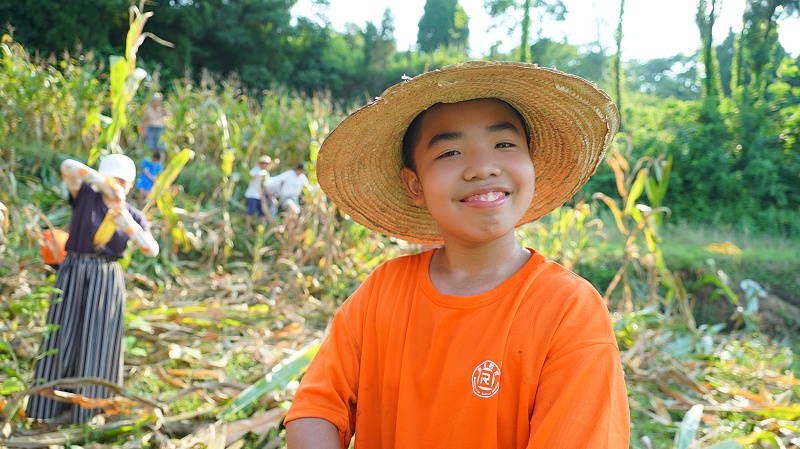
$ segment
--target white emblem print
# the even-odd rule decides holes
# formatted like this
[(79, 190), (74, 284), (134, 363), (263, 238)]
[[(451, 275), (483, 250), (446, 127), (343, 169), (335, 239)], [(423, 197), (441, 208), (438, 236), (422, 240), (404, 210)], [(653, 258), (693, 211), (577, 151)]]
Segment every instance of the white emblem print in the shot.
[(486, 360), (476, 367), (472, 374), (472, 383), (473, 391), (478, 397), (485, 398), (489, 398), (496, 394), (500, 386), (501, 371), (499, 366), (490, 360)]

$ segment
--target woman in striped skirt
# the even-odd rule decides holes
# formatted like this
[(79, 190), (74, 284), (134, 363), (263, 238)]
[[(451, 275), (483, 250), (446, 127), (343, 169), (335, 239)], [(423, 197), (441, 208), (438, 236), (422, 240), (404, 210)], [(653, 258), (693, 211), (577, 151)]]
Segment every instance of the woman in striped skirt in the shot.
[[(133, 240), (144, 254), (154, 257), (158, 252), (158, 245), (149, 232), (149, 224), (141, 212), (124, 201), (135, 180), (135, 165), (131, 159), (122, 155), (109, 155), (102, 160), (98, 172), (79, 162), (68, 159), (61, 164), (61, 171), (70, 195), (69, 201), (73, 209), (70, 224), (70, 235), (66, 245), (67, 256), (61, 264), (56, 276), (56, 287), (60, 292), (53, 295), (46, 323), (58, 326), (53, 332), (45, 336), (35, 368), (34, 384), (39, 384), (66, 378), (100, 378), (122, 385), (122, 347), (125, 286), (122, 269), (117, 260), (123, 256), (129, 239)], [(31, 395), (26, 409), (28, 418), (51, 420), (67, 414), (70, 423), (83, 423), (102, 410), (83, 408), (76, 403), (57, 401), (48, 397)], [(69, 391), (84, 398), (106, 398), (110, 395), (106, 387), (99, 385), (89, 385)]]

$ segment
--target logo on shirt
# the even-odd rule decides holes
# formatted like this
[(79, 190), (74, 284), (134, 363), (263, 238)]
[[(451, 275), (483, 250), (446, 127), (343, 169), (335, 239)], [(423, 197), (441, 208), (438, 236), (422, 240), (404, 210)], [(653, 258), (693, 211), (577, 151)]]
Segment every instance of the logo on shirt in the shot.
[(499, 366), (490, 360), (486, 360), (476, 367), (472, 374), (472, 385), (473, 391), (478, 397), (485, 398), (489, 398), (496, 394), (500, 386), (501, 371)]

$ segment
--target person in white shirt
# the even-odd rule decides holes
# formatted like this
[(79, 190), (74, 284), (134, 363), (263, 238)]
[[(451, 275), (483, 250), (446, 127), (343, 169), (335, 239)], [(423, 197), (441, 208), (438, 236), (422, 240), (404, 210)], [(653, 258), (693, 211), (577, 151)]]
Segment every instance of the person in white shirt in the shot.
[(270, 157), (265, 155), (260, 157), (258, 161), (258, 166), (252, 168), (250, 171), (251, 180), (245, 193), (247, 208), (245, 219), (245, 225), (247, 232), (252, 232), (252, 219), (254, 215), (258, 216), (262, 225), (266, 225), (267, 215), (270, 214), (270, 204), (274, 202), (274, 199), (265, 185), (270, 176), (268, 171), (271, 166), (273, 161)]
[(297, 165), (294, 169), (286, 171), (276, 176), (271, 178), (266, 182), (267, 190), (277, 198), (277, 204), (286, 212), (295, 216), (300, 213), (300, 196), (305, 188), (312, 192), (313, 190), (305, 173), (304, 165), (302, 163)]

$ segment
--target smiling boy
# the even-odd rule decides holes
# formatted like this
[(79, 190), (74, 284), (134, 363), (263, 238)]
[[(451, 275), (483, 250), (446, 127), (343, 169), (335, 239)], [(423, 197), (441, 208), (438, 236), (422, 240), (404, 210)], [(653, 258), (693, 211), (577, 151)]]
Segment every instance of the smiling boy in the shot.
[(570, 198), (593, 173), (618, 127), (618, 113), (608, 96), (580, 78), (527, 64), (475, 62), (446, 67), (393, 86), (374, 102), (351, 115), (327, 138), (320, 151), (317, 174), (324, 191), (348, 214), (366, 227), (413, 242), (444, 245), (438, 249), (391, 260), (378, 267), (336, 313), (328, 336), (301, 383), (286, 419), (288, 448), (345, 448), (355, 436), (355, 448), (628, 448), (629, 412), (619, 353), (605, 304), (591, 284), (518, 241), (514, 228), (543, 216)]

